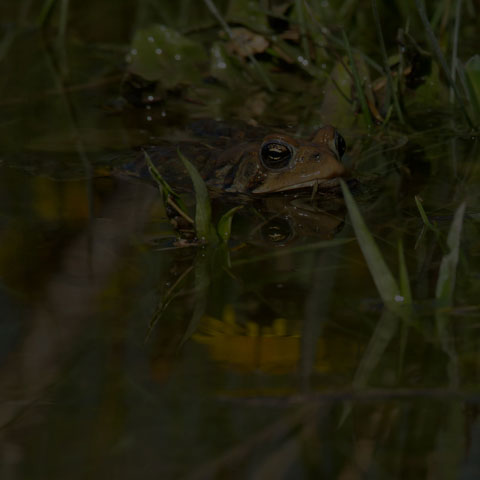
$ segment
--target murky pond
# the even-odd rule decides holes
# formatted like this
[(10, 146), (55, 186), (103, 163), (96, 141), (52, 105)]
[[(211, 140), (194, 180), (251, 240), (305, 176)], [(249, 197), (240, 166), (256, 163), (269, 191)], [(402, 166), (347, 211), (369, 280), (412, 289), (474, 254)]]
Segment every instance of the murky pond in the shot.
[[(0, 5), (0, 201), (0, 475), (1, 479), (338, 478), (477, 479), (480, 475), (480, 376), (479, 233), (480, 149), (478, 138), (480, 88), (476, 23), (478, 5), (472, 2), (426, 2), (434, 43), (417, 2), (391, 2), (391, 6), (359, 1), (274, 1), (84, 2), (24, 0)], [(448, 59), (456, 58), (460, 80), (450, 84), (436, 52), (437, 36)], [(388, 58), (383, 59), (375, 16), (380, 15)], [(210, 195), (203, 195), (188, 160), (201, 172)], [(312, 171), (309, 161), (323, 165)], [(160, 178), (149, 164), (157, 163)]]

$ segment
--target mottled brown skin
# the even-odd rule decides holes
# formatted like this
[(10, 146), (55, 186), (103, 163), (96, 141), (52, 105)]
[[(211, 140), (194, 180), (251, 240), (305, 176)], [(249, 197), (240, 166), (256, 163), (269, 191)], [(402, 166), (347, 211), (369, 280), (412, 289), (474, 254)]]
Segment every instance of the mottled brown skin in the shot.
[[(298, 190), (307, 188), (326, 189), (338, 185), (338, 177), (346, 176), (347, 172), (341, 161), (341, 154), (337, 150), (338, 134), (333, 126), (322, 127), (308, 140), (298, 139), (282, 133), (269, 134), (258, 140), (246, 140), (242, 138), (221, 139), (221, 141), (210, 143), (201, 142), (194, 144), (190, 142), (179, 145), (180, 150), (197, 168), (208, 186), (211, 190), (230, 193), (259, 195)], [(172, 176), (178, 176), (178, 171), (181, 164), (173, 148), (150, 147), (148, 153), (168, 182)], [(280, 168), (272, 168), (266, 165), (264, 152), (266, 148), (279, 158)]]
[[(309, 188), (316, 186), (321, 189), (330, 187), (337, 183), (336, 179), (346, 175), (347, 171), (341, 162), (335, 146), (335, 129), (329, 125), (318, 130), (311, 139), (307, 141), (282, 134), (271, 134), (266, 136), (259, 142), (240, 143), (225, 150), (219, 154), (214, 168), (210, 172), (206, 180), (208, 184), (215, 188), (220, 188), (227, 192), (239, 193), (262, 194), (274, 193)], [(279, 140), (292, 147), (293, 155), (288, 165), (283, 168), (275, 169), (267, 168), (261, 160), (261, 147), (269, 142)]]

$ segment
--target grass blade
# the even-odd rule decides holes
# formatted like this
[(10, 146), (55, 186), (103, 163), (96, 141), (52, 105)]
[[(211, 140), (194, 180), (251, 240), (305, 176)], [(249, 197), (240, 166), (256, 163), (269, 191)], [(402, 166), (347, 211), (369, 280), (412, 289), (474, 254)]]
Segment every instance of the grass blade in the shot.
[(206, 310), (209, 288), (211, 281), (211, 277), (209, 268), (213, 251), (210, 245), (199, 247), (194, 263), (194, 275), (195, 287), (193, 301), (194, 299), (194, 306), (191, 318), (179, 346), (182, 346), (194, 334)]
[(147, 152), (143, 150), (145, 160), (148, 166), (149, 172), (153, 179), (157, 184), (162, 195), (163, 201), (165, 206), (169, 205), (172, 208), (190, 224), (194, 225), (194, 221), (189, 215), (186, 207), (181, 198), (170, 186), (162, 176), (152, 161)]
[(60, 0), (59, 22), (57, 38), (56, 45), (57, 49), (59, 70), (64, 77), (67, 73), (68, 69), (67, 64), (66, 39), (66, 33), (68, 21), (69, 8), (70, 0)]
[(403, 298), (400, 294), (400, 290), (398, 284), (385, 262), (381, 253), (373, 237), (365, 223), (357, 206), (345, 182), (340, 179), (341, 186), (352, 224), (359, 244), (375, 284), (384, 304), (391, 310), (400, 314), (401, 308), (399, 302), (403, 302)]
[(179, 287), (183, 281), (189, 274), (192, 270), (194, 266), (190, 266), (183, 272), (169, 289), (160, 301), (156, 308), (155, 312), (150, 322), (144, 341), (146, 343), (149, 339), (152, 333), (163, 316), (165, 311), (170, 304), (175, 298), (179, 289)]
[(362, 388), (368, 385), (368, 380), (375, 369), (380, 363), (385, 351), (397, 332), (399, 322), (399, 318), (390, 311), (385, 310), (376, 325), (373, 333), (357, 368), (352, 384), (356, 388)]
[[(403, 125), (404, 121), (403, 115), (398, 98), (397, 92), (394, 84), (389, 65), (383, 34), (381, 27), (380, 19), (378, 11), (377, 4), (376, 0), (372, 0), (372, 5), (373, 15), (381, 49), (382, 57), (384, 65), (384, 68), (389, 88), (393, 97), (394, 105), (399, 120)], [(387, 123), (387, 119), (385, 119), (385, 123)]]
[(412, 303), (412, 297), (410, 284), (406, 262), (404, 253), (403, 242), (399, 238), (398, 245), (398, 260), (399, 268), (400, 288), (401, 294), (403, 298), (405, 303), (410, 304)]
[(194, 187), (196, 200), (195, 220), (195, 224), (197, 235), (202, 243), (209, 243), (213, 244), (218, 242), (217, 234), (211, 222), (211, 206), (208, 191), (204, 181), (195, 166), (177, 149), (177, 154), (182, 161), (190, 176)]
[(297, 15), (298, 21), (298, 25), (300, 30), (301, 46), (306, 60), (310, 62), (310, 58), (308, 42), (307, 35), (307, 25), (305, 19), (303, 0), (295, 0), (295, 8)]
[(480, 55), (477, 54), (472, 57), (466, 62), (465, 67), (460, 61), (458, 65), (458, 72), (461, 79), (473, 113), (477, 122), (480, 122)]
[(157, 184), (161, 190), (164, 198), (170, 195), (178, 201), (180, 200), (180, 196), (174, 191), (162, 176), (157, 168), (154, 164), (149, 155), (145, 150), (143, 150), (144, 156), (149, 169), (149, 172), (153, 179)]
[(452, 304), (456, 278), (456, 272), (458, 261), (460, 245), (460, 241), (466, 204), (463, 202), (456, 211), (447, 238), (447, 245), (450, 251), (442, 257), (436, 288), (436, 298), (442, 306), (449, 306)]
[(344, 30), (342, 30), (344, 45), (346, 49), (348, 54), (356, 89), (359, 100), (361, 105), (362, 111), (366, 124), (369, 129), (372, 128), (373, 124), (369, 107), (364, 93), (359, 75), (354, 59), (353, 55), (352, 50), (349, 43), (348, 38)]
[(421, 201), (420, 197), (416, 195), (414, 198), (422, 220), (425, 226), (436, 234), (438, 235), (440, 233), (438, 229), (435, 225), (430, 222), (421, 202)]
[(46, 20), (50, 13), (53, 6), (56, 1), (57, 0), (45, 0), (39, 15), (37, 19), (37, 25), (39, 26), (43, 26)]
[[(461, 14), (462, 0), (457, 0), (456, 4), (455, 19), (454, 29), (453, 33), (451, 66), (451, 76), (454, 82), (455, 79), (459, 62), (458, 61), (458, 43), (459, 34), (461, 19)], [(450, 90), (450, 103), (453, 103), (454, 99), (454, 93), (452, 87)]]
[(430, 230), (434, 233), (437, 240), (442, 250), (445, 252), (447, 251), (447, 247), (442, 233), (435, 223), (430, 222), (421, 202), (420, 196), (415, 196), (416, 205), (426, 229)]
[(217, 225), (217, 232), (221, 240), (225, 243), (229, 241), (231, 233), (231, 227), (233, 216), (237, 211), (244, 207), (242, 206), (238, 206), (232, 208), (223, 215), (220, 219)]
[(447, 373), (449, 380), (449, 384), (451, 388), (458, 388), (460, 382), (459, 365), (459, 361), (455, 346), (454, 337), (449, 327), (449, 315), (443, 308), (453, 305), (453, 296), (455, 287), (461, 235), (466, 205), (464, 201), (456, 210), (449, 232), (447, 239), (447, 245), (450, 251), (442, 257), (436, 288), (436, 298), (438, 302), (438, 308), (436, 312), (436, 323), (438, 339), (442, 348), (449, 360), (447, 367)]
[[(368, 381), (374, 371), (379, 365), (388, 346), (398, 330), (399, 320), (398, 316), (392, 311), (385, 309), (382, 314), (378, 322), (359, 363), (352, 382), (353, 389), (363, 389), (368, 385)], [(342, 425), (351, 413), (353, 407), (351, 401), (345, 405), (340, 418), (339, 425)]]
[(432, 48), (440, 66), (450, 86), (453, 90), (455, 97), (462, 112), (469, 126), (473, 128), (474, 125), (461, 98), (456, 85), (451, 75), (445, 58), (427, 17), (424, 4), (422, 0), (415, 0), (416, 6), (423, 25), (424, 25), (428, 40)]

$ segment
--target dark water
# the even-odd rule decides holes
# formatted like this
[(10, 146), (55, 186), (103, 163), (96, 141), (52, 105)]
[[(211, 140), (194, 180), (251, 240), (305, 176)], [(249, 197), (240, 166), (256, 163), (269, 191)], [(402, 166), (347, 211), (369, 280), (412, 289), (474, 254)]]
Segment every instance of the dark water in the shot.
[[(89, 17), (106, 13), (97, 5), (88, 16), (72, 2), (68, 57), (70, 80), (65, 90), (58, 74), (59, 58), (27, 14), (41, 5), (22, 3), (20, 7), (2, 7), (15, 21), (3, 25), (2, 86), (0, 139), (0, 479), (315, 478), (382, 478), (474, 479), (480, 477), (479, 237), (479, 148), (473, 135), (459, 134), (443, 110), (413, 118), (410, 131), (392, 129), (368, 134), (350, 126), (342, 130), (350, 148), (347, 160), (359, 177), (354, 197), (392, 272), (398, 277), (398, 241), (402, 238), (412, 291), (413, 315), (403, 320), (385, 308), (357, 242), (344, 201), (276, 198), (248, 204), (234, 216), (230, 247), (174, 247), (174, 233), (166, 218), (159, 190), (144, 182), (111, 176), (110, 158), (133, 147), (163, 138), (182, 138), (189, 117), (218, 112), (208, 102), (205, 108), (173, 92), (151, 108), (126, 106), (119, 92), (127, 41), (143, 19), (130, 20), (137, 8), (126, 1), (106, 27), (87, 34)], [(448, 306), (434, 300), (438, 274), (454, 212), (463, 200), (466, 206), (453, 298)], [(418, 194), (439, 235), (425, 228), (413, 196)], [(220, 198), (213, 203), (214, 221), (236, 201)], [(292, 114), (299, 133), (310, 131), (315, 120)], [(222, 103), (222, 118), (235, 105)]]

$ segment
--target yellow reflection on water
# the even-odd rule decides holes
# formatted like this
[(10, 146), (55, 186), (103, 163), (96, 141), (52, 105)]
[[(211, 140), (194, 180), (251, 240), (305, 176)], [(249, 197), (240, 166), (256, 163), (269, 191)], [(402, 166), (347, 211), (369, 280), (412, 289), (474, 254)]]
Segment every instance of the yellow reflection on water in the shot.
[[(192, 336), (193, 340), (206, 346), (210, 357), (214, 361), (219, 363), (223, 368), (246, 372), (251, 371), (260, 371), (276, 374), (283, 374), (297, 371), (302, 353), (302, 339), (300, 325), (296, 322), (289, 322), (287, 318), (278, 317), (273, 320), (269, 326), (262, 326), (258, 323), (250, 320), (243, 323), (237, 322), (234, 308), (228, 304), (224, 309), (221, 319), (206, 315), (202, 318), (197, 333)], [(341, 335), (328, 333), (320, 337), (316, 342), (316, 355), (313, 370), (318, 373), (327, 373), (335, 371), (344, 371), (355, 364), (359, 351), (358, 343)]]

